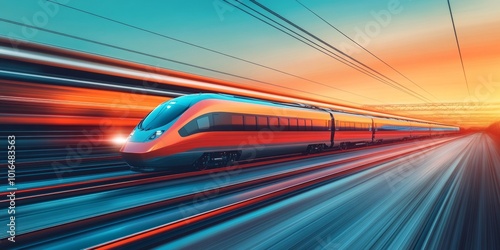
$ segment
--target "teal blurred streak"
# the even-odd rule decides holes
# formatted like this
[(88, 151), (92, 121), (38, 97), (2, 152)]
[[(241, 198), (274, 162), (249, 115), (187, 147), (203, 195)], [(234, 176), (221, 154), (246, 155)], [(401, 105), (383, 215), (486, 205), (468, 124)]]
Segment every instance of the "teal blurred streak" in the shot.
[(500, 157), (492, 139), (488, 135), (480, 133), (457, 140), (444, 147), (431, 151), (422, 157), (406, 157), (348, 177), (301, 194), (198, 232), (160, 247), (159, 249), (187, 248), (220, 249), (409, 249), (456, 249), (460, 248), (473, 249), (498, 249), (500, 245), (500, 194)]

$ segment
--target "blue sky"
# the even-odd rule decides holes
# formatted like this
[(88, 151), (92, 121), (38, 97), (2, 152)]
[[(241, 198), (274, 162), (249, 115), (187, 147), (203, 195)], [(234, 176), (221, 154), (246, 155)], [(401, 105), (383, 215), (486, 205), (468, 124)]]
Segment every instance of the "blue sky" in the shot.
[[(27, 22), (48, 29), (140, 52), (230, 73), (296, 89), (293, 94), (300, 95), (303, 88), (319, 93), (315, 98), (323, 99), (319, 95), (330, 96), (362, 105), (385, 103), (389, 96), (392, 103), (417, 103), (421, 101), (345, 65), (237, 9), (218, 0), (125, 1), (69, 0), (59, 0), (70, 6), (189, 42), (322, 83), (316, 84), (174, 41), (105, 20), (61, 6), (56, 11), (51, 3), (48, 9), (45, 0), (10, 1), (0, 0), (0, 18), (23, 23)], [(350, 1), (300, 0), (304, 4), (352, 38), (361, 43), (369, 50), (443, 101), (463, 101), (467, 94), (446, 1), (416, 0), (370, 0)], [(462, 45), (464, 58), (472, 89), (480, 85), (480, 78), (500, 74), (499, 49), (500, 33), (491, 31), (500, 30), (500, 0), (479, 0), (475, 1), (451, 0), (458, 32)], [(249, 84), (274, 92), (285, 91), (282, 88), (183, 65), (164, 60), (48, 33), (42, 31), (34, 32), (21, 26), (0, 22), (0, 35), (152, 65), (236, 82), (244, 86)], [(357, 46), (304, 8), (295, 0), (278, 1), (260, 0), (259, 2), (330, 44), (347, 52), (353, 57), (417, 92), (421, 91), (415, 85)], [(245, 4), (288, 28), (296, 29), (272, 16), (249, 0), (241, 0), (241, 4), (231, 1), (246, 9)], [(391, 5), (395, 5), (399, 12), (390, 14), (389, 20), (382, 13), (388, 13)], [(367, 37), (370, 25), (375, 23), (380, 28)], [(491, 100), (500, 99), (500, 91), (496, 91)], [(359, 94), (365, 98), (337, 90), (339, 89)], [(361, 31), (368, 40), (359, 39)], [(380, 18), (385, 19), (386, 24), (381, 24)], [(344, 48), (355, 48), (351, 52)]]

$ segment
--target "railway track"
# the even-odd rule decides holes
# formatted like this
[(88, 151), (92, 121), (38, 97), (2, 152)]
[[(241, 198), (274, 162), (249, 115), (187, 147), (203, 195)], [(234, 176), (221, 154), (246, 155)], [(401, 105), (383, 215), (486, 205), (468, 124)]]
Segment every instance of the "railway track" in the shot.
[[(16, 191), (18, 195), (17, 201), (21, 204), (25, 205), (40, 202), (47, 200), (61, 199), (78, 195), (82, 195), (116, 189), (140, 185), (144, 185), (181, 179), (220, 173), (221, 172), (232, 171), (236, 169), (243, 169), (267, 166), (273, 164), (290, 162), (328, 155), (346, 153), (378, 147), (376, 145), (366, 147), (340, 151), (328, 151), (320, 153), (307, 155), (292, 155), (268, 158), (255, 161), (239, 162), (237, 165), (229, 167), (212, 169), (194, 172), (180, 173), (165, 175), (165, 172), (145, 173), (141, 173), (125, 176), (110, 177), (101, 179), (75, 182), (52, 186), (40, 187)], [(336, 162), (336, 164), (341, 164), (378, 154), (380, 153), (372, 153), (370, 154), (356, 157)], [(0, 197), (5, 197), (9, 192), (1, 192)], [(0, 203), (9, 202), (4, 198)], [(405, 142), (401, 145), (405, 147)], [(407, 147), (412, 145), (406, 145)]]
[[(172, 222), (141, 232), (124, 237), (96, 246), (89, 248), (99, 250), (120, 248), (127, 249), (141, 247), (153, 247), (160, 243), (169, 241), (186, 234), (200, 229), (231, 217), (238, 216), (244, 213), (277, 201), (304, 191), (326, 182), (353, 174), (405, 156), (411, 154), (423, 154), (448, 142), (448, 140), (443, 142), (435, 143), (431, 146), (419, 147), (412, 149), (404, 149), (403, 152), (392, 153), (377, 157), (372, 155), (364, 157), (363, 163), (359, 163), (333, 170), (325, 175), (320, 174), (311, 179), (309, 179), (296, 183), (292, 182), (291, 185), (244, 200), (237, 202)], [(298, 172), (311, 172), (322, 168), (326, 168), (339, 164), (337, 163), (326, 163), (303, 170), (297, 170), (295, 174), (289, 173), (285, 175), (298, 175)], [(248, 182), (248, 185), (257, 185), (261, 182), (269, 182), (286, 177), (279, 175), (277, 176), (270, 176), (268, 180), (261, 179)], [(237, 188), (244, 188), (246, 183), (239, 183)], [(231, 190), (224, 190), (218, 193), (225, 193)]]

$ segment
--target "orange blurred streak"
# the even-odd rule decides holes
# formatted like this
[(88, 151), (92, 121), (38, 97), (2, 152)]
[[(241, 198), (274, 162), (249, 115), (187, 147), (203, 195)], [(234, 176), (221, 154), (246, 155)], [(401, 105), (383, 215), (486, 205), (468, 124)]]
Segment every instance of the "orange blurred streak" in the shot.
[(47, 125), (71, 125), (94, 126), (98, 126), (102, 124), (109, 127), (133, 127), (137, 125), (142, 118), (131, 119), (131, 118), (124, 119), (120, 118), (110, 118), (96, 117), (62, 116), (44, 116), (24, 115), (19, 116), (11, 117), (2, 117), (2, 124), (24, 124)]
[(83, 125), (87, 126), (98, 125), (104, 121), (112, 123), (115, 126), (134, 126), (148, 113), (160, 103), (170, 98), (103, 90), (87, 89), (83, 88), (63, 86), (17, 82), (2, 80), (2, 93), (0, 93), (0, 102), (4, 104), (0, 111), (2, 118), (0, 123), (5, 124), (29, 124), (52, 125)]

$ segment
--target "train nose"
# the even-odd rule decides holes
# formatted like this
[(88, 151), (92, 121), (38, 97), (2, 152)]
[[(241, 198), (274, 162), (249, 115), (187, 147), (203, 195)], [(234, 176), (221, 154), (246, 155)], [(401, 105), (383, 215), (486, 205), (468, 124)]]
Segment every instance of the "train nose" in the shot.
[(135, 142), (127, 141), (122, 147), (120, 150), (121, 153), (139, 154), (146, 153), (147, 153), (152, 150), (151, 149), (153, 145), (151, 143)]
[(130, 166), (131, 170), (139, 172), (144, 172), (155, 171), (156, 169), (150, 165), (148, 160), (143, 158), (141, 154), (123, 153), (122, 151), (122, 157), (126, 163)]
[(129, 141), (124, 144), (120, 150), (122, 157), (126, 163), (132, 167), (132, 170), (136, 169), (140, 169), (146, 171), (149, 166), (150, 158), (149, 160), (152, 145), (149, 143), (131, 142)]

